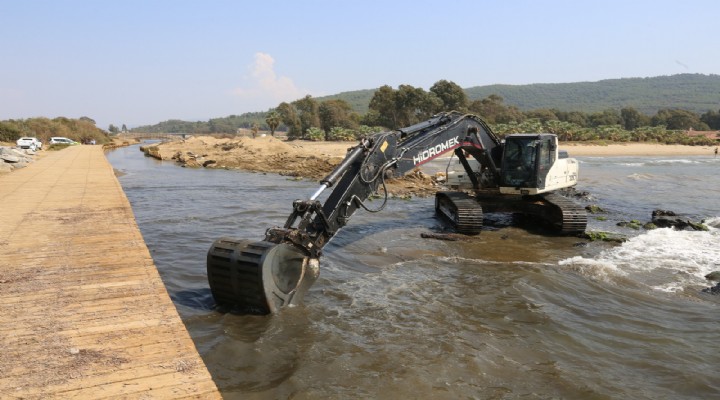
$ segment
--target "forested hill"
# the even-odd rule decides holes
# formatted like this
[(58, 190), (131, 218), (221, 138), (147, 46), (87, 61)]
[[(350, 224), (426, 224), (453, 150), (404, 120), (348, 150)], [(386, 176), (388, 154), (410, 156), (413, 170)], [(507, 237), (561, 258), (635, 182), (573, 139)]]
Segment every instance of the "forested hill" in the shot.
[[(578, 111), (589, 113), (626, 107), (632, 107), (647, 115), (655, 114), (658, 110), (667, 108), (680, 109), (701, 113), (720, 110), (720, 75), (686, 74), (643, 78), (631, 78), (613, 79), (589, 82), (515, 85), (500, 84), (474, 87), (464, 89), (470, 101), (483, 99), (493, 94), (501, 96), (505, 104), (517, 107), (523, 111), (538, 109), (556, 109), (564, 111)], [(375, 89), (340, 93), (335, 95), (317, 98), (320, 101), (328, 99), (342, 99), (349, 103), (355, 111), (365, 114)]]
[[(555, 109), (563, 111), (578, 111), (586, 113), (601, 112), (610, 109), (619, 110), (625, 107), (631, 107), (649, 116), (661, 109), (681, 109), (700, 114), (710, 111), (720, 110), (720, 75), (686, 74), (645, 78), (628, 78), (604, 80), (592, 82), (516, 85), (500, 85), (478, 86), (464, 89), (470, 101), (484, 99), (493, 94), (502, 96), (505, 105), (516, 107), (522, 111), (542, 109)], [(164, 121), (155, 125), (136, 127), (131, 131), (146, 132), (186, 132), (195, 133), (218, 132), (234, 132), (239, 128), (249, 128), (254, 125), (266, 129), (266, 112), (253, 112), (244, 114), (193, 122), (177, 120)], [(318, 102), (336, 99), (345, 100), (355, 112), (365, 115), (376, 88), (345, 92), (329, 96), (313, 98)]]
[(720, 110), (720, 75), (681, 74), (648, 78), (629, 78), (605, 80), (594, 82), (516, 85), (494, 85), (473, 87), (465, 89), (470, 100), (482, 99), (493, 94), (501, 96), (506, 104), (515, 106), (524, 111), (535, 109), (558, 109), (564, 111), (598, 112), (608, 109), (619, 109), (630, 106), (645, 114), (651, 115), (664, 108), (682, 109), (698, 113)]

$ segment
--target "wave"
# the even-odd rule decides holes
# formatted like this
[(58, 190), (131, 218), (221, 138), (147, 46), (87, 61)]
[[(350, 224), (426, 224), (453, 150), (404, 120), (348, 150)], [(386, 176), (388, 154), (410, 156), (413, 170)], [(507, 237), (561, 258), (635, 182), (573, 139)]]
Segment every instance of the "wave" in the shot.
[(574, 257), (560, 261), (559, 265), (573, 270), (594, 279), (612, 281), (622, 276), (660, 291), (675, 292), (699, 286), (708, 286), (709, 282), (703, 277), (711, 272), (720, 270), (720, 228), (720, 216), (706, 221), (710, 231), (679, 231), (668, 228), (653, 230), (632, 238), (618, 247), (603, 251), (596, 258)]

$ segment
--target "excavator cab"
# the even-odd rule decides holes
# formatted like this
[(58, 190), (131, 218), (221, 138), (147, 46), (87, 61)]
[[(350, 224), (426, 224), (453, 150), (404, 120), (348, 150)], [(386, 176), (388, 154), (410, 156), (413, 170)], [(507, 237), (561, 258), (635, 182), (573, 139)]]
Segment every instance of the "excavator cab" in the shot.
[(555, 160), (556, 140), (554, 135), (546, 134), (514, 134), (506, 137), (504, 147), (501, 169), (501, 186), (517, 188), (523, 188), (544, 189), (547, 175)]

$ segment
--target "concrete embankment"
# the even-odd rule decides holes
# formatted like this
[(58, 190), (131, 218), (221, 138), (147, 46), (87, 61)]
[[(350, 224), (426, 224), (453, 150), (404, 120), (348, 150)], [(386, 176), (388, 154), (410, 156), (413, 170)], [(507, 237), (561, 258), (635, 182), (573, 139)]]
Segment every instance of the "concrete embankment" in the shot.
[(0, 393), (2, 398), (221, 398), (216, 387), (170, 299), (137, 226), (130, 205), (100, 146), (73, 146), (63, 150), (49, 153), (26, 167), (0, 176), (0, 347)]

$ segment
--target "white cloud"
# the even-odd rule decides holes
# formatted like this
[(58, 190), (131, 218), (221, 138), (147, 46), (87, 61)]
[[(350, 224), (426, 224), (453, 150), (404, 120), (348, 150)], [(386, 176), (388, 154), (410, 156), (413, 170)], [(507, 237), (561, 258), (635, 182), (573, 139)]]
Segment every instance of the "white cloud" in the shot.
[(305, 96), (308, 92), (298, 88), (290, 78), (283, 76), (277, 76), (274, 67), (275, 61), (271, 55), (259, 52), (254, 55), (254, 63), (249, 67), (250, 73), (246, 80), (246, 84), (242, 87), (237, 88), (233, 90), (233, 94), (244, 100), (251, 101), (259, 105), (268, 106), (275, 106), (281, 102), (286, 101), (293, 101)]

